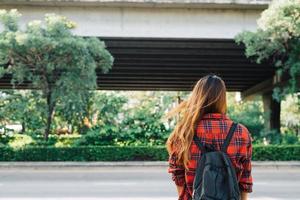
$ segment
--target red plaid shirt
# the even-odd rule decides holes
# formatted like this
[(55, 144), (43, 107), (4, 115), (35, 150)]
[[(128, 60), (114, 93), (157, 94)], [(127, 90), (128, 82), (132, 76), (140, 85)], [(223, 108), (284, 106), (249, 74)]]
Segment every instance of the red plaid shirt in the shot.
[[(239, 184), (240, 190), (244, 192), (252, 192), (251, 160), (252, 152), (252, 147), (250, 135), (246, 127), (240, 124), (238, 124), (234, 134), (230, 143), (228, 147), (227, 152), (236, 170), (237, 177)], [(219, 151), (225, 139), (228, 132), (233, 121), (228, 118), (227, 115), (219, 113), (208, 113), (203, 116), (199, 123), (197, 127), (197, 135), (203, 142), (203, 144), (212, 144)], [(193, 141), (190, 150), (191, 158), (187, 168), (189, 169), (185, 170), (184, 166), (176, 163), (176, 153), (172, 154), (169, 159), (169, 173), (172, 173), (172, 178), (176, 185), (185, 187), (183, 191), (179, 197), (179, 200), (187, 200), (191, 199), (193, 188), (193, 184), (197, 162), (199, 158), (201, 152)]]

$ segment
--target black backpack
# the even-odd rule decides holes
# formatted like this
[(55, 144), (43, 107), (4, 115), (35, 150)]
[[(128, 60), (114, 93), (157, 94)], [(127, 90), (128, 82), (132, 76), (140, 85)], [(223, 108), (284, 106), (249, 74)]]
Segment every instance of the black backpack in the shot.
[(235, 130), (237, 126), (237, 123), (232, 123), (228, 134), (221, 148), (221, 151), (216, 151), (212, 148), (208, 148), (202, 144), (200, 138), (194, 135), (194, 141), (198, 147), (201, 151), (201, 156), (198, 162), (197, 169), (196, 167), (195, 177), (193, 185), (194, 190), (193, 191), (192, 200), (240, 200), (240, 193), (237, 179), (235, 170), (230, 159), (227, 154), (227, 149)]

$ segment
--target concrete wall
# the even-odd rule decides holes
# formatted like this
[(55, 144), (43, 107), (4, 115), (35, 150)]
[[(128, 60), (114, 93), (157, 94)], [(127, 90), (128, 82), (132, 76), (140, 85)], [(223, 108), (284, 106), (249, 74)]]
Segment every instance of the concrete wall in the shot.
[(233, 38), (235, 35), (243, 30), (252, 30), (256, 29), (256, 21), (259, 17), (263, 9), (262, 7), (248, 9), (242, 8), (209, 8), (177, 7), (139, 7), (117, 6), (80, 6), (76, 5), (72, 6), (52, 5), (30, 5), (12, 4), (0, 4), (0, 9), (6, 9), (17, 8), (23, 15), (21, 23), (24, 25), (29, 21), (35, 19), (42, 19), (45, 13), (56, 13), (66, 16), (77, 23), (77, 28), (74, 32), (79, 35), (90, 36), (128, 37), (157, 37), (180, 38)]
[(114, 5), (112, 6), (121, 5), (139, 6), (143, 7), (148, 6), (154, 7), (153, 6), (175, 7), (180, 7), (184, 6), (189, 7), (193, 6), (194, 7), (214, 7), (218, 6), (227, 7), (239, 7), (246, 6), (247, 8), (252, 7), (264, 6), (270, 3), (273, 0), (0, 0), (0, 4), (29, 5), (66, 5), (93, 6), (102, 5), (109, 6)]

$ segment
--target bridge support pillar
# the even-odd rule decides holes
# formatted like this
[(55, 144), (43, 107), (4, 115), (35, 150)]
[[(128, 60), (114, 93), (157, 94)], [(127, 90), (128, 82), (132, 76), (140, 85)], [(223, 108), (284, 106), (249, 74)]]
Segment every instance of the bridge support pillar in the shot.
[(281, 106), (281, 102), (278, 102), (272, 98), (272, 91), (270, 91), (262, 94), (264, 112), (265, 116), (265, 129), (268, 130), (275, 130), (279, 132), (280, 132), (280, 118)]

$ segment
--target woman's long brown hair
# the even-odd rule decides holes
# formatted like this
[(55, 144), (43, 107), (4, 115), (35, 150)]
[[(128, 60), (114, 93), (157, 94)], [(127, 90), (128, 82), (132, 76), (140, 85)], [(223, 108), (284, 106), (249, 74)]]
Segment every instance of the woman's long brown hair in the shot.
[(187, 168), (188, 163), (189, 159), (189, 150), (198, 121), (202, 118), (204, 114), (209, 113), (220, 113), (225, 114), (227, 109), (226, 100), (226, 87), (224, 81), (219, 77), (215, 75), (207, 75), (199, 80), (194, 87), (188, 99), (182, 102), (176, 107), (167, 114), (168, 118), (175, 116), (179, 114), (179, 119), (175, 128), (169, 137), (167, 141), (167, 148), (170, 155), (176, 152), (177, 156), (177, 162), (183, 164)]

